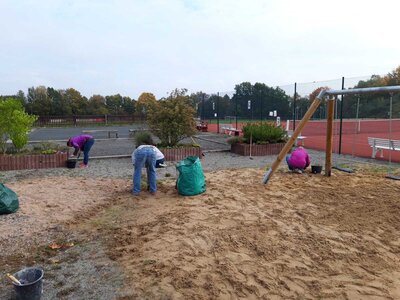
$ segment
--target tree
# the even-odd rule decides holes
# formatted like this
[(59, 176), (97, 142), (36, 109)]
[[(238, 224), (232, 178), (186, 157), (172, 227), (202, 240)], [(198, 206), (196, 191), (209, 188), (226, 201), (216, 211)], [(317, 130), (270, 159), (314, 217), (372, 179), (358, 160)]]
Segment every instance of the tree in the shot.
[(26, 114), (22, 105), (19, 100), (8, 98), (8, 99), (0, 101), (0, 149), (4, 154), (6, 150), (6, 141), (10, 138), (15, 148), (20, 149), (26, 145), (28, 138), (28, 134), (32, 126), (36, 119), (36, 116), (33, 116)]
[(47, 88), (44, 86), (40, 86), (36, 87), (32, 87), (28, 89), (28, 95), (27, 99), (28, 103), (28, 110), (29, 110), (31, 114), (42, 115), (49, 115), (53, 109), (52, 106), (52, 101), (49, 97), (48, 95)]
[(129, 115), (133, 114), (133, 113), (135, 110), (135, 101), (130, 98), (125, 96), (126, 97), (122, 97), (122, 106), (123, 112)]
[(89, 98), (87, 109), (87, 112), (88, 114), (97, 115), (107, 114), (108, 112), (105, 102), (106, 101), (104, 97), (100, 95), (93, 95), (93, 96)]
[(151, 93), (143, 92), (139, 97), (136, 104), (136, 111), (143, 114), (147, 114), (150, 110), (156, 106), (157, 102), (156, 97)]
[(195, 125), (194, 116), (195, 112), (189, 101), (189, 97), (180, 90), (175, 89), (167, 99), (161, 100), (151, 105), (148, 117), (149, 126), (153, 130), (155, 135), (159, 137), (163, 146), (176, 146), (180, 140), (195, 133)]
[(47, 90), (47, 94), (49, 98), (52, 103), (52, 107), (51, 114), (61, 116), (66, 115), (70, 115), (71, 113), (71, 108), (65, 97), (65, 91), (61, 90), (56, 90), (52, 88), (48, 87)]
[(106, 106), (109, 114), (118, 115), (122, 112), (122, 108), (123, 98), (120, 94), (115, 94), (117, 95), (106, 96), (105, 99)]
[(68, 88), (65, 92), (64, 96), (71, 109), (72, 114), (77, 115), (82, 115), (86, 113), (87, 106), (88, 102), (86, 98), (81, 95), (80, 92), (72, 88)]
[[(235, 86), (235, 94), (233, 95), (231, 103), (234, 108), (234, 113), (236, 109), (237, 104), (237, 115), (243, 118), (249, 118), (252, 116), (256, 119), (263, 119), (268, 116), (269, 111), (277, 110), (280, 117), (286, 118), (290, 117), (289, 98), (282, 89), (269, 87), (263, 83), (256, 83), (253, 85), (249, 82), (244, 82)], [(250, 110), (248, 105), (250, 100)]]

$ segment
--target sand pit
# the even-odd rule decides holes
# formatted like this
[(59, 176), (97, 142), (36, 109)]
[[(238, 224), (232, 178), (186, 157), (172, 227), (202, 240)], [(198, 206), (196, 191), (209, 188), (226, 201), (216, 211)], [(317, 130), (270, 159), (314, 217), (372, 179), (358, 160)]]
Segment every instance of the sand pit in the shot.
[(61, 224), (72, 222), (82, 222), (90, 216), (95, 214), (103, 205), (109, 205), (110, 195), (115, 194), (122, 190), (126, 190), (129, 184), (126, 180), (116, 179), (106, 179), (60, 177), (46, 177), (42, 178), (26, 179), (6, 184), (6, 186), (15, 191), (19, 197), (20, 207), (16, 214), (0, 215), (0, 245), (7, 245), (8, 252), (13, 247), (18, 248), (18, 243), (29, 243), (31, 238), (35, 238), (39, 234), (38, 238), (45, 237), (47, 231)]
[(158, 196), (145, 201), (137, 200), (125, 207), (121, 226), (113, 244), (118, 246), (110, 250), (125, 268), (130, 279), (129, 290), (133, 297), (184, 299), (285, 299), (293, 298), (356, 299), (400, 299), (400, 182), (389, 181), (374, 175), (348, 174), (335, 171), (330, 179), (321, 175), (278, 173), (267, 187), (260, 184), (263, 172), (259, 170), (248, 169), (215, 172), (207, 174), (208, 189), (205, 194), (190, 198), (176, 196), (171, 182), (164, 185)]
[[(361, 172), (350, 174), (334, 171), (331, 178), (309, 174), (292, 174), (285, 171), (277, 172), (267, 186), (260, 184), (264, 171), (253, 169), (219, 171), (206, 174), (207, 192), (196, 197), (183, 197), (176, 194), (173, 180), (162, 182), (155, 198), (143, 191), (141, 197), (133, 197), (130, 193), (131, 180), (48, 178), (48, 182), (27, 179), (7, 184), (21, 195), (21, 209), (16, 215), (1, 219), (0, 231), (9, 233), (7, 240), (19, 243), (19, 233), (12, 231), (13, 217), (38, 223), (37, 232), (65, 222), (77, 227), (91, 227), (104, 238), (108, 255), (120, 265), (125, 273), (125, 285), (116, 299), (241, 299), (400, 299), (400, 182), (387, 180), (373, 173)], [(98, 222), (84, 222), (93, 216)], [(80, 190), (86, 191), (83, 199)]]

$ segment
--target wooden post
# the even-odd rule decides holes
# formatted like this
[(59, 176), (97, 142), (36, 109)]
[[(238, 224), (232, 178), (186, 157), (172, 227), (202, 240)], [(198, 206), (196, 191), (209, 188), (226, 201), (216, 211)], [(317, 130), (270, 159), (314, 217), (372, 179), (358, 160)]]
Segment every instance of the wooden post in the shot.
[(332, 164), (332, 158), (333, 130), (334, 108), (335, 100), (332, 98), (328, 100), (328, 108), (327, 123), (326, 144), (325, 166), (325, 176), (331, 176)]
[(311, 105), (291, 137), (285, 145), (274, 162), (269, 170), (264, 174), (263, 183), (266, 184), (272, 175), (276, 170), (278, 167), (280, 163), (286, 156), (294, 144), (303, 128), (317, 109), (321, 102), (320, 98), (315, 98)]

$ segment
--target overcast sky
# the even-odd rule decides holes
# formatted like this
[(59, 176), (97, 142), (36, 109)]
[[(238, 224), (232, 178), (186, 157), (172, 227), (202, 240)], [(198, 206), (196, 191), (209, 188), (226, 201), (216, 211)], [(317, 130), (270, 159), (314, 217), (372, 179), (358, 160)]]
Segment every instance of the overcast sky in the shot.
[(20, 89), (26, 92), (28, 87), (41, 85), (62, 89), (73, 87), (89, 98), (92, 94), (110, 95), (119, 93), (137, 99), (142, 92), (153, 92), (159, 99), (175, 88), (187, 88), (190, 92), (203, 91), (209, 93), (231, 91), (235, 85), (244, 81), (261, 82), (271, 86), (349, 77), (388, 73), (400, 65), (399, 15), (400, 0), (334, 0), (174, 0), (0, 0), (0, 94), (14, 94)]

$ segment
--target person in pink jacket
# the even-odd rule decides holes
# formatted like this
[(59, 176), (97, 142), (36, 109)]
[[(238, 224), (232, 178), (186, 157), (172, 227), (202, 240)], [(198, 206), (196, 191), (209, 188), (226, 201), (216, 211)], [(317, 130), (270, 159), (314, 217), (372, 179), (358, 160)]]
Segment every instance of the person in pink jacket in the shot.
[(304, 172), (304, 171), (310, 164), (310, 158), (306, 150), (301, 146), (299, 146), (289, 155), (287, 155), (286, 159), (289, 169), (295, 172), (300, 173)]
[(94, 143), (94, 138), (90, 135), (78, 135), (80, 136), (71, 137), (67, 142), (67, 146), (72, 147), (75, 149), (73, 154), (72, 157), (76, 157), (80, 151), (83, 151), (84, 155), (83, 163), (80, 166), (80, 168), (86, 168), (88, 167), (89, 155), (90, 150)]

